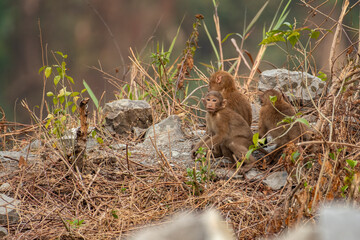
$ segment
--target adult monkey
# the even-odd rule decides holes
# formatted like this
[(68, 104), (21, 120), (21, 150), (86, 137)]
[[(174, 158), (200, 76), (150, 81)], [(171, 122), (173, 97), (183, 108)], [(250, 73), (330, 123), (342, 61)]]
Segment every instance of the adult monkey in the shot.
[[(226, 106), (227, 100), (223, 98), (220, 92), (216, 91), (209, 91), (206, 95), (202, 100), (203, 100), (207, 113), (206, 114), (206, 126), (207, 136), (199, 141), (192, 150), (192, 156), (196, 158), (196, 151), (201, 147), (205, 146), (212, 150), (218, 151), (220, 150), (223, 156), (228, 157), (235, 162), (236, 159), (241, 160), (247, 154), (249, 146), (252, 145), (252, 133), (248, 124), (242, 116)], [(251, 154), (249, 159), (245, 160), (245, 165), (242, 171), (245, 172), (251, 168), (255, 159)]]
[(252, 120), (252, 111), (251, 106), (248, 100), (236, 87), (235, 81), (231, 74), (227, 72), (223, 71), (218, 71), (211, 75), (209, 82), (209, 91), (218, 91), (222, 94), (223, 98), (227, 100), (227, 106), (243, 117), (250, 127), (251, 126)]

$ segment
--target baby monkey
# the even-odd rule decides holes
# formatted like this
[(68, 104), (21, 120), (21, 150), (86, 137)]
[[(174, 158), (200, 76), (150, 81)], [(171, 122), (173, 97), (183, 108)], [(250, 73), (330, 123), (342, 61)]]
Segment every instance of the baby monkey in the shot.
[[(196, 144), (192, 151), (192, 156), (196, 158), (196, 152), (200, 147), (205, 146), (216, 152), (216, 155), (222, 155), (229, 158), (235, 162), (235, 159), (242, 160), (248, 151), (249, 147), (252, 143), (252, 132), (248, 124), (241, 115), (226, 106), (227, 101), (223, 97), (219, 91), (209, 91), (202, 100), (206, 109), (206, 128), (207, 136)], [(252, 166), (255, 159), (252, 155), (243, 163), (246, 164), (242, 169), (243, 172), (248, 171)]]
[[(275, 141), (276, 147), (279, 147), (293, 140), (298, 141), (300, 136), (307, 130), (307, 126), (299, 122), (295, 122), (290, 129), (291, 124), (284, 123), (278, 124), (287, 116), (291, 117), (295, 115), (295, 111), (292, 105), (288, 103), (282, 94), (276, 90), (271, 89), (264, 92), (260, 97), (261, 107), (259, 117), (259, 138), (261, 138), (268, 132)], [(269, 97), (276, 97), (276, 101), (272, 102)]]

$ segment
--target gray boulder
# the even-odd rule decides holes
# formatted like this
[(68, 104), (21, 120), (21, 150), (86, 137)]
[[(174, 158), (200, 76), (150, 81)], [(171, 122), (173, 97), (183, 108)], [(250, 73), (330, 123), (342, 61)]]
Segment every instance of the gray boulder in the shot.
[(287, 184), (287, 179), (288, 175), (286, 171), (281, 171), (279, 172), (275, 172), (271, 174), (264, 180), (262, 181), (266, 184), (272, 189), (274, 190), (278, 190), (285, 186), (286, 182)]
[(20, 201), (7, 196), (4, 194), (0, 194), (0, 225), (6, 226), (8, 224), (8, 220), (6, 219), (9, 219), (9, 224), (17, 223), (19, 220), (19, 216), (17, 212), (17, 209), (20, 203)]
[(4, 176), (18, 169), (19, 169), (19, 162), (20, 157), (22, 157), (28, 161), (28, 163), (34, 163), (39, 157), (38, 155), (32, 154), (28, 154), (23, 152), (9, 151), (0, 151), (0, 163), (2, 167), (0, 171), (0, 177)]
[(159, 145), (165, 145), (176, 140), (182, 139), (184, 138), (184, 134), (181, 128), (181, 119), (176, 115), (172, 115), (167, 118), (159, 123), (154, 125), (154, 126), (149, 127), (145, 135), (145, 139), (144, 144), (151, 144), (151, 140), (155, 140), (156, 138), (156, 144)]
[(106, 121), (105, 126), (109, 131), (117, 133), (121, 135), (126, 135), (132, 132), (134, 127), (142, 128), (145, 129), (152, 125), (153, 122), (151, 106), (147, 102), (143, 100), (136, 100), (122, 99), (105, 104), (104, 112), (106, 116), (104, 121)]
[(6, 228), (0, 226), (0, 238), (5, 236), (8, 235), (8, 232)]
[(306, 105), (311, 99), (311, 98), (315, 99), (322, 91), (326, 83), (319, 78), (314, 76), (307, 73), (295, 71), (290, 71), (286, 69), (273, 69), (262, 72), (260, 76), (258, 90), (264, 91), (272, 88), (283, 91), (286, 96), (292, 101), (301, 99)]

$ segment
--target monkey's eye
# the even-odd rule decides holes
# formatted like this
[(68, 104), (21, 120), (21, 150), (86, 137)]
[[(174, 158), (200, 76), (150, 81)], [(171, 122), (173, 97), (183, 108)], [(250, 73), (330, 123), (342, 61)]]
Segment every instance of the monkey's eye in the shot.
[(218, 100), (214, 99), (211, 101), (215, 102)]
[(210, 101), (210, 98), (208, 98), (207, 101)]

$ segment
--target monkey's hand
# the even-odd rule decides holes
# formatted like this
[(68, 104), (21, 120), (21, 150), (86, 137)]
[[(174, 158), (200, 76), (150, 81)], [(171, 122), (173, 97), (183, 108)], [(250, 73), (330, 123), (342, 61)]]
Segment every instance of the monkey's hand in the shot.
[(192, 159), (196, 159), (197, 155), (198, 155), (197, 150), (199, 150), (193, 147), (191, 151), (191, 155)]

